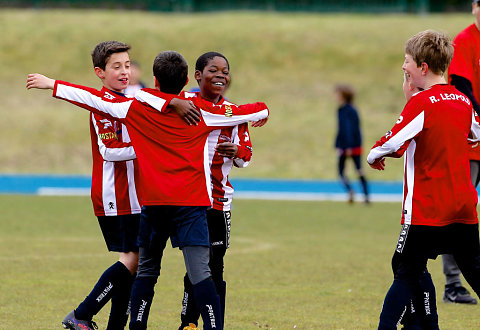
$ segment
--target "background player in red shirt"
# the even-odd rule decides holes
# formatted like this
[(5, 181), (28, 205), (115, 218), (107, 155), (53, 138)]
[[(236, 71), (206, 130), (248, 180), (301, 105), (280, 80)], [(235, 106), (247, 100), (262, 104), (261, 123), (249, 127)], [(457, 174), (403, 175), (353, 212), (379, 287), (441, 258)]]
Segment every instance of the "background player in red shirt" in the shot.
[[(107, 329), (124, 329), (128, 319), (128, 307), (131, 289), (138, 263), (138, 248), (136, 241), (138, 234), (141, 207), (137, 195), (138, 165), (133, 147), (125, 125), (115, 120), (109, 119), (101, 115), (91, 113), (90, 118), (90, 126), (93, 162), (91, 196), (94, 210), (101, 228), (108, 250), (119, 252), (119, 261), (108, 268), (99, 279), (90, 293), (75, 310), (68, 314), (62, 322), (65, 328), (78, 329), (82, 326), (93, 327), (92, 317), (111, 299), (111, 311)], [(115, 41), (106, 41), (97, 44), (92, 53), (92, 59), (95, 73), (101, 80), (103, 84), (102, 92), (105, 98), (114, 101), (118, 99), (124, 99), (123, 91), (128, 84), (130, 72), (129, 46), (123, 43)]]
[[(228, 127), (212, 131), (208, 138), (209, 160), (211, 173), (213, 206), (207, 212), (207, 218), (211, 248), (210, 260), (209, 264), (222, 307), (222, 314), (225, 314), (225, 305), (226, 283), (223, 278), (224, 257), (229, 244), (231, 220), (231, 206), (233, 195), (233, 188), (229, 181), (228, 176), (232, 166), (241, 167), (247, 167), (252, 155), (252, 146), (247, 123), (232, 127)], [(211, 104), (224, 105), (232, 105), (223, 96), (230, 83), (230, 68), (229, 63), (225, 56), (216, 52), (209, 52), (202, 55), (197, 59), (195, 69), (195, 77), (199, 86), (199, 92), (191, 93), (187, 92), (182, 95), (186, 97), (198, 97)], [(186, 273), (184, 280), (184, 296), (182, 302), (181, 323), (179, 330), (193, 324), (197, 327), (200, 314), (194, 301), (191, 283)]]
[(405, 51), (405, 61), (402, 68), (412, 78), (412, 85), (424, 90), (409, 100), (392, 130), (376, 143), (368, 155), (367, 160), (371, 167), (380, 170), (385, 169), (385, 157), (400, 157), (405, 153), (405, 173), (402, 221), (403, 225), (392, 261), (394, 272), (394, 280), (385, 298), (379, 324), (379, 329), (396, 329), (404, 311), (418, 289), (429, 258), (434, 258), (443, 253), (453, 253), (465, 277), (477, 294), (480, 293), (480, 248), (476, 208), (477, 194), (470, 180), (470, 173), (468, 159), (468, 136), (472, 127), (472, 106), (470, 100), (452, 86), (446, 85), (444, 74), (453, 55), (453, 47), (448, 37), (441, 33), (428, 30), (417, 34), (407, 41)]
[[(472, 2), (472, 13), (475, 17), (475, 23), (469, 26), (458, 34), (453, 43), (454, 47), (454, 54), (448, 71), (449, 75), (449, 82), (469, 98), (477, 114), (480, 114), (480, 107), (478, 102), (480, 101), (480, 0)], [(451, 254), (442, 254), (443, 270), (446, 277), (446, 283), (443, 298), (443, 302), (463, 303), (476, 304), (477, 302), (462, 285), (460, 277), (460, 271), (454, 258)], [(474, 186), (478, 185), (480, 178), (480, 148), (478, 142), (470, 144), (470, 163), (471, 179)]]

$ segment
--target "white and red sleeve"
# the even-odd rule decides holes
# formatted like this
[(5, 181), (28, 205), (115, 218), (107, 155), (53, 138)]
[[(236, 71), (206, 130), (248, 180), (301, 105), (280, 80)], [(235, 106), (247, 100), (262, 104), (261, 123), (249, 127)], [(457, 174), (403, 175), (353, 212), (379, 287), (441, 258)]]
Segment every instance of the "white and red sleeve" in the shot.
[(418, 99), (414, 96), (407, 104), (393, 128), (373, 146), (367, 157), (367, 162), (370, 164), (385, 157), (401, 157), (407, 148), (410, 141), (423, 130), (425, 118), (425, 113), (415, 100)]
[(93, 88), (56, 80), (53, 92), (53, 97), (67, 101), (80, 107), (98, 114), (102, 116), (123, 121), (126, 117), (130, 106), (133, 101), (131, 98), (113, 99), (104, 98), (104, 93)]
[(235, 166), (241, 168), (247, 167), (248, 166), (252, 156), (253, 149), (247, 123), (243, 123), (245, 124), (238, 125), (238, 130), (237, 135), (233, 137), (233, 143), (238, 144), (238, 149), (236, 157), (233, 160)]
[[(136, 158), (135, 152), (128, 136), (128, 132), (126, 128), (122, 123), (106, 118), (92, 112), (91, 116), (92, 122), (97, 138), (98, 149), (104, 160), (111, 161), (122, 161), (131, 160)], [(125, 134), (127, 139), (122, 139)]]

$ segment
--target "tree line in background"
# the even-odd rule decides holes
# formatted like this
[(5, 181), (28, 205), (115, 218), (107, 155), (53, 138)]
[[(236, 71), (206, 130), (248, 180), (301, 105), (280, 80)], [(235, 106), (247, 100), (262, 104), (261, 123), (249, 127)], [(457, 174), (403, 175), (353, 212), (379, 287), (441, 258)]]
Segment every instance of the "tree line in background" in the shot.
[(175, 12), (198, 12), (228, 10), (258, 10), (281, 11), (318, 12), (414, 12), (420, 13), (437, 12), (464, 12), (469, 10), (471, 1), (459, 0), (343, 0), (138, 0), (134, 2), (127, 0), (23, 0), (0, 0), (0, 7), (29, 8), (92, 8), (115, 9), (135, 9), (152, 11)]

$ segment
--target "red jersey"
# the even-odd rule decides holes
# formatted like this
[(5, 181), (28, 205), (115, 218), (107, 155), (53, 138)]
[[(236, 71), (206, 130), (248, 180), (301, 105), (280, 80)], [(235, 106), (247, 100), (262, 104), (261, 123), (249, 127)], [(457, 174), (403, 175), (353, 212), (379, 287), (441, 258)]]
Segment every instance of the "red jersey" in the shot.
[(405, 165), (403, 210), (402, 223), (416, 225), (443, 226), (453, 223), (478, 224), (476, 208), (477, 200), (477, 193), (471, 182), (468, 152), (469, 148), (467, 140), (472, 126), (472, 106), (470, 100), (451, 85), (435, 85), (428, 89), (416, 94), (409, 100), (394, 127), (380, 140), (374, 145), (367, 158), (368, 163), (372, 163), (387, 156), (400, 157), (405, 153), (404, 161)]
[(154, 89), (144, 89), (136, 93), (135, 99), (127, 99), (122, 102), (113, 102), (103, 99), (101, 92), (87, 87), (56, 81), (53, 96), (65, 100), (94, 112), (110, 118), (116, 118), (126, 125), (140, 166), (139, 184), (141, 189), (141, 205), (211, 206), (211, 191), (207, 138), (211, 131), (222, 127), (233, 126), (250, 121), (255, 121), (267, 118), (269, 112), (264, 103), (257, 103), (240, 107), (225, 105), (211, 108), (200, 99), (192, 99), (199, 108), (203, 119), (196, 125), (189, 126), (175, 113), (164, 110), (174, 95), (166, 94)]
[[(141, 208), (137, 196), (136, 182), (138, 178), (138, 165), (135, 153), (126, 128), (122, 123), (92, 113), (90, 117), (90, 127), (93, 165), (92, 176), (91, 197), (95, 214), (97, 216), (111, 216), (133, 214), (137, 214), (141, 212)], [(118, 95), (103, 87), (100, 93), (102, 93), (102, 98), (111, 100), (113, 102), (124, 99), (124, 97)]]
[[(480, 32), (474, 23), (472, 24), (458, 34), (454, 40), (454, 54), (448, 70), (449, 78), (451, 82), (451, 75), (456, 75), (467, 79), (471, 82), (473, 94), (478, 104), (480, 100)], [(480, 148), (477, 144), (473, 144), (470, 154), (470, 159), (480, 160)]]
[[(223, 211), (230, 211), (234, 190), (228, 178), (230, 171), (234, 165), (237, 167), (247, 167), (251, 159), (252, 153), (252, 145), (248, 129), (248, 124), (244, 123), (233, 127), (228, 127), (220, 129), (214, 130), (209, 134), (207, 139), (212, 188), (212, 208)], [(221, 156), (214, 150), (217, 144), (223, 142), (231, 142), (238, 145), (237, 157), (233, 159)], [(199, 93), (190, 93), (186, 92), (181, 95), (187, 98), (191, 98), (200, 97)], [(235, 105), (227, 101), (222, 97), (216, 105)], [(210, 106), (215, 106), (212, 102)]]

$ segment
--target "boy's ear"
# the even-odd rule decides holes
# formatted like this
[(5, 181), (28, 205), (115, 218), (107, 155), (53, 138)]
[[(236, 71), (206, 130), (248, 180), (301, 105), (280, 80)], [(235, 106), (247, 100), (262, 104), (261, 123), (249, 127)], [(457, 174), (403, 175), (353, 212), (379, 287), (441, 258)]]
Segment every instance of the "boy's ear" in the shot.
[(202, 72), (199, 70), (195, 70), (194, 77), (196, 81), (197, 81), (201, 80), (202, 76)]
[(95, 67), (94, 69), (95, 73), (99, 78), (103, 80), (104, 78), (105, 80), (105, 71), (99, 67)]
[(155, 76), (154, 77), (154, 85), (156, 89), (160, 90), (160, 84)]
[(428, 64), (424, 62), (422, 62), (421, 67), (422, 75), (426, 75), (428, 73), (429, 69)]

